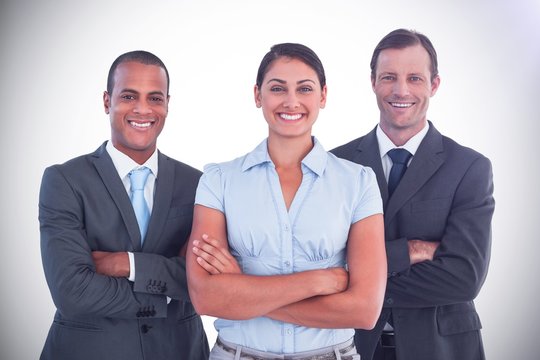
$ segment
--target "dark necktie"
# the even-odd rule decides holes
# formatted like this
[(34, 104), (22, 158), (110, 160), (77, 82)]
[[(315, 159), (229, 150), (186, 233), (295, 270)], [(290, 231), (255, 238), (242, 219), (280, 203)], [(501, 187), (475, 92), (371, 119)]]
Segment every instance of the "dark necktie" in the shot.
[(147, 178), (151, 171), (148, 167), (142, 167), (141, 168), (132, 170), (129, 174), (131, 185), (131, 200), (138, 223), (141, 235), (141, 246), (143, 242), (146, 234), (150, 214), (148, 206), (144, 197), (144, 188)]
[(401, 179), (405, 172), (407, 168), (407, 164), (409, 160), (412, 155), (408, 151), (404, 149), (393, 149), (387, 152), (393, 163), (390, 173), (388, 183), (389, 198), (393, 193)]

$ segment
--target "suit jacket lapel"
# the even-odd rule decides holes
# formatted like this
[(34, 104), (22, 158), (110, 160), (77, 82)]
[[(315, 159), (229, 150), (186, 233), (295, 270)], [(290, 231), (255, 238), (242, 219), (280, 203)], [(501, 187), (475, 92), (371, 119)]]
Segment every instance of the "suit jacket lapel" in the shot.
[(387, 184), (382, 166), (378, 143), (376, 135), (376, 128), (366, 135), (358, 145), (357, 150), (352, 161), (370, 167), (375, 172), (379, 188), (381, 192), (381, 196), (385, 205), (388, 199), (388, 193)]
[(394, 193), (392, 197), (389, 201), (385, 210), (385, 221), (389, 222), (395, 215), (414, 194), (419, 191), (422, 187), (444, 162), (443, 154), (442, 136), (430, 122), (430, 127), (428, 132), (422, 141), (409, 166)]
[(94, 160), (94, 165), (97, 171), (109, 193), (113, 201), (116, 205), (126, 226), (131, 242), (129, 245), (128, 251), (140, 251), (141, 247), (141, 242), (139, 229), (136, 217), (132, 206), (124, 186), (112, 161), (106, 150), (106, 142), (93, 154)]
[(163, 155), (159, 151), (158, 156), (158, 177), (156, 178), (153, 208), (145, 240), (143, 247), (148, 250), (151, 251), (154, 246), (157, 245), (156, 241), (161, 238), (161, 232), (164, 228), (167, 220), (173, 194), (175, 179), (174, 165), (167, 156)]

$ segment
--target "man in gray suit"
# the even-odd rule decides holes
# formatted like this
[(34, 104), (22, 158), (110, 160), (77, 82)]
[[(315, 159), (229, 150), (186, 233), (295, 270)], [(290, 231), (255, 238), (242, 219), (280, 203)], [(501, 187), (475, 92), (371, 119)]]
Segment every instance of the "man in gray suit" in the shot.
[[(42, 259), (45, 275), (57, 310), (40, 359), (71, 360), (207, 359), (209, 350), (201, 319), (195, 312), (189, 299), (185, 274), (184, 245), (190, 234), (195, 192), (201, 172), (157, 151), (156, 143), (168, 113), (169, 91), (169, 76), (165, 65), (153, 54), (143, 51), (134, 51), (122, 55), (112, 64), (103, 98), (105, 111), (110, 116), (111, 138), (92, 153), (46, 169), (43, 176), (39, 202)], [(140, 202), (133, 206), (129, 198), (135, 199), (136, 185), (131, 186), (130, 180), (137, 171), (145, 172)], [(143, 208), (147, 216), (138, 217), (135, 209)]]
[(380, 121), (377, 127), (366, 135), (332, 150), (338, 156), (371, 167), (376, 173), (384, 204), (385, 231), (388, 265), (388, 278), (384, 306), (379, 320), (373, 331), (357, 330), (355, 338), (362, 359), (435, 360), (480, 360), (485, 358), (480, 334), (481, 324), (473, 302), (485, 279), (489, 264), (491, 240), (491, 223), (494, 207), (492, 173), (490, 161), (479, 153), (467, 148), (440, 134), (426, 116), (430, 99), (436, 92), (440, 83), (435, 49), (427, 37), (416, 32), (400, 29), (387, 34), (377, 45), (371, 61), (371, 81), (380, 111)]

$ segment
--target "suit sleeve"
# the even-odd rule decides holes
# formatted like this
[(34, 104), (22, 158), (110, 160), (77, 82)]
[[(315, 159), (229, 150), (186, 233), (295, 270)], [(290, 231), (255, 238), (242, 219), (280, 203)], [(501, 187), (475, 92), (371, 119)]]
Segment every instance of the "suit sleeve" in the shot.
[[(442, 305), (473, 300), (479, 292), (487, 274), (490, 256), (491, 244), (491, 222), (494, 210), (492, 170), (490, 161), (484, 157), (478, 157), (471, 164), (465, 172), (456, 189), (451, 209), (440, 245), (435, 254), (433, 261), (426, 261), (410, 266), (407, 271), (395, 274), (388, 279), (385, 306), (406, 307), (425, 307)], [(398, 256), (402, 256), (400, 250), (393, 249)], [(389, 262), (394, 261), (389, 256)]]
[(389, 277), (395, 276), (399, 273), (409, 270), (411, 266), (409, 253), (408, 246), (408, 240), (405, 236), (401, 238), (386, 242), (386, 251), (388, 262), (388, 273)]
[(133, 292), (132, 284), (126, 279), (106, 276), (97, 273), (91, 256), (92, 249), (87, 238), (83, 200), (61, 172), (60, 167), (54, 166), (45, 170), (42, 180), (39, 201), (39, 214), (42, 260), (46, 279), (54, 302), (59, 311), (66, 315), (78, 315), (117, 318), (167, 317), (167, 305), (165, 296)]
[(134, 291), (143, 293), (164, 295), (176, 300), (190, 301), (188, 291), (186, 273), (185, 257), (179, 257), (167, 258), (161, 255), (157, 254), (138, 252), (134, 254), (136, 271), (136, 275), (134, 285)]

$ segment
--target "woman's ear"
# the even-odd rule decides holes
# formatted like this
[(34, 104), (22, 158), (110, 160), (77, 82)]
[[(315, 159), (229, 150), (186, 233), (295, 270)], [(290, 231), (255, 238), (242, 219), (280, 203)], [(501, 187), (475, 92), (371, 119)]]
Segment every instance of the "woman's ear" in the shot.
[(255, 103), (257, 108), (261, 108), (262, 104), (261, 103), (261, 94), (258, 86), (256, 84), (254, 87), (254, 97)]

